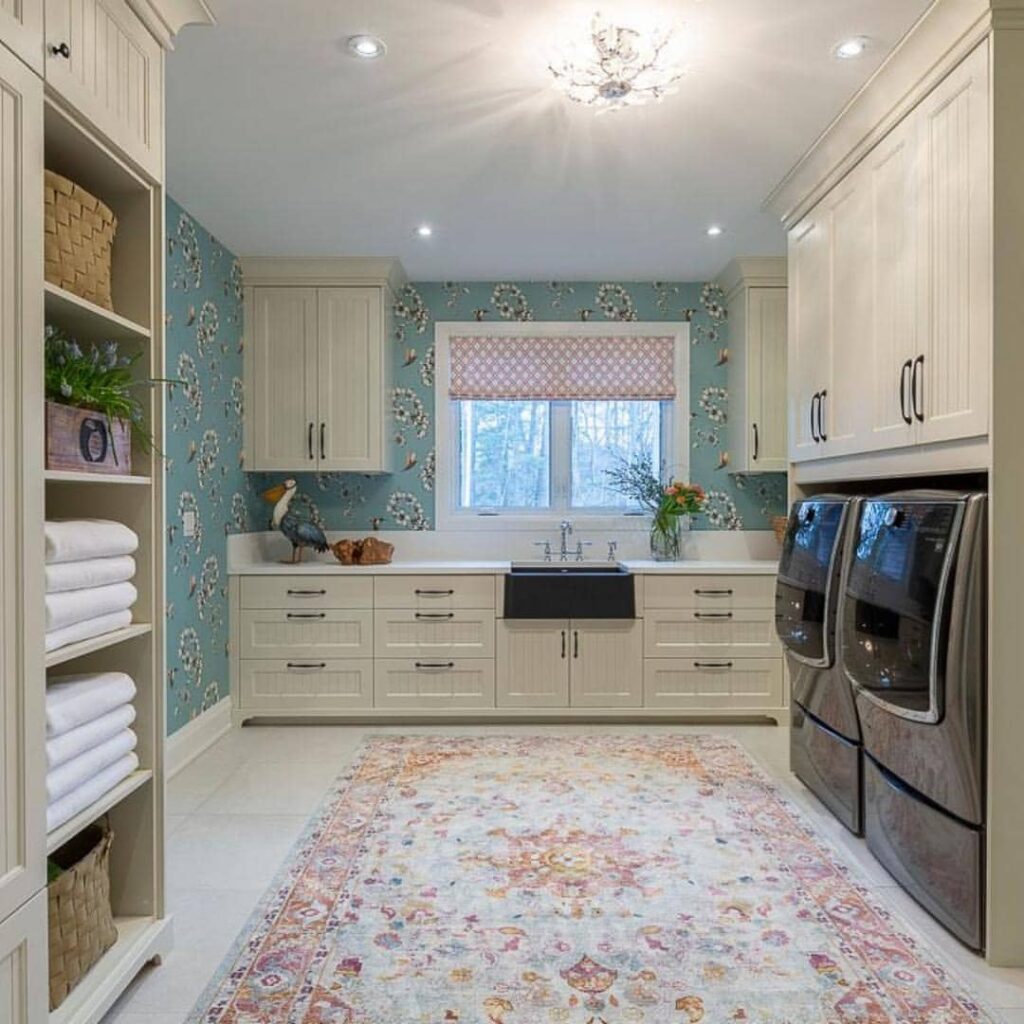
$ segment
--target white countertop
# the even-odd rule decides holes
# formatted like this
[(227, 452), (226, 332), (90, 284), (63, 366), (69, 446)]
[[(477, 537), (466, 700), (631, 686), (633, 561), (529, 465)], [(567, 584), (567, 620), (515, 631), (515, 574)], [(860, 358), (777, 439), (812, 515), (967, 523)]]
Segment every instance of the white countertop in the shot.
[[(295, 565), (277, 562), (257, 561), (235, 564), (229, 569), (229, 575), (411, 575), (454, 574), (499, 575), (507, 573), (511, 567), (511, 561), (419, 560), (397, 561), (384, 565), (356, 566), (344, 566), (334, 561), (318, 560)], [(621, 563), (635, 574), (700, 575), (775, 575), (778, 563), (773, 560), (685, 560), (673, 562), (623, 559)]]

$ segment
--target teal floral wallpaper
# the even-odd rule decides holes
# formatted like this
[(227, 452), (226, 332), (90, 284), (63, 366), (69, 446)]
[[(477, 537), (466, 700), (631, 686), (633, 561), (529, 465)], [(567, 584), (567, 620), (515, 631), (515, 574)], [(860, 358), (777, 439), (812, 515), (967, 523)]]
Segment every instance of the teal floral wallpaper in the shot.
[[(721, 291), (713, 284), (660, 282), (642, 283), (590, 282), (444, 283), (410, 284), (399, 297), (395, 309), (395, 385), (392, 392), (393, 440), (401, 450), (395, 475), (379, 477), (344, 474), (296, 474), (300, 484), (299, 501), (312, 518), (331, 530), (394, 529), (432, 529), (434, 518), (433, 327), (437, 321), (689, 321), (691, 325), (691, 478), (708, 491), (707, 514), (695, 520), (694, 529), (767, 529), (770, 516), (786, 511), (786, 481), (785, 474), (729, 475), (726, 443), (729, 394), (727, 389), (728, 325)], [(266, 528), (269, 510), (251, 491), (250, 520), (256, 529)], [(253, 491), (263, 490), (272, 478), (265, 474), (252, 474)]]
[[(166, 376), (176, 382), (169, 387), (166, 407), (167, 639), (168, 734), (172, 734), (228, 694), (226, 535), (247, 530), (247, 480), (242, 468), (242, 287), (238, 260), (170, 198), (167, 203), (166, 322)], [(194, 536), (186, 536), (186, 522), (194, 517)]]

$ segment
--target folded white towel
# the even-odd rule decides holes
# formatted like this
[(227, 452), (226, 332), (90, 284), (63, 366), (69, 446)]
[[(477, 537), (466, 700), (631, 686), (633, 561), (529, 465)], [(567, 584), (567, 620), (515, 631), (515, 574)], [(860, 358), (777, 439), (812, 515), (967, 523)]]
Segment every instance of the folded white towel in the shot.
[(50, 652), (71, 644), (90, 639), (132, 625), (132, 614), (130, 610), (124, 610), (76, 623), (61, 629), (54, 630), (45, 634), (45, 651)]
[(138, 593), (134, 585), (128, 581), (109, 585), (45, 595), (45, 630), (49, 632), (130, 608), (137, 601)]
[(90, 751), (116, 736), (132, 725), (136, 717), (136, 711), (133, 705), (125, 704), (106, 714), (60, 735), (48, 738), (46, 742), (47, 766), (49, 772)]
[(46, 689), (45, 702), (47, 737), (62, 735), (86, 723), (91, 722), (132, 701), (136, 694), (136, 686), (131, 677), (122, 672), (106, 672), (51, 677)]
[(62, 825), (97, 801), (135, 771), (139, 765), (139, 757), (133, 752), (126, 755), (59, 800), (49, 805), (47, 809), (47, 831), (51, 832)]
[(46, 784), (48, 804), (52, 804), (67, 795), (130, 752), (137, 746), (137, 735), (130, 729), (125, 729), (121, 733), (81, 755), (49, 772), (46, 777)]
[(125, 525), (115, 521), (95, 519), (47, 520), (44, 525), (45, 543), (45, 562), (49, 564), (134, 554), (140, 544), (137, 534)]
[(71, 562), (65, 562), (45, 566), (45, 592), (49, 594), (102, 586), (128, 581), (134, 578), (136, 570), (135, 559), (129, 555), (99, 558)]

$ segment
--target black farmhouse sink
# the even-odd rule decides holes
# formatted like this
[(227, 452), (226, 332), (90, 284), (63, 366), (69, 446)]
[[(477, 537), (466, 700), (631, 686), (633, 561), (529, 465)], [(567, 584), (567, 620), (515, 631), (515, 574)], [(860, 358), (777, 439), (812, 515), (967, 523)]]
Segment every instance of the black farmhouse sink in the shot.
[(505, 617), (511, 619), (635, 619), (635, 599), (634, 580), (628, 569), (616, 563), (514, 563), (505, 578)]

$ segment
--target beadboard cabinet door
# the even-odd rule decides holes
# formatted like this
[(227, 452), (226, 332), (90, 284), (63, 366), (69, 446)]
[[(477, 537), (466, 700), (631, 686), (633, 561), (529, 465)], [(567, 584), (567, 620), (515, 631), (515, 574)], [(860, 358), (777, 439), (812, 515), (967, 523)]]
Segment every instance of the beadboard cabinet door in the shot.
[(245, 421), (247, 468), (268, 471), (314, 470), (316, 466), (317, 380), (317, 293), (315, 288), (259, 287), (247, 290), (246, 317), (246, 416)]
[(643, 703), (643, 625), (642, 620), (572, 620), (570, 685), (571, 706), (576, 707), (641, 707)]
[(47, 84), (128, 156), (159, 181), (163, 176), (163, 49), (124, 0), (45, 0), (45, 77)]
[(43, 74), (43, 0), (0, 0), (0, 40), (37, 73)]
[(570, 686), (569, 634), (570, 624), (568, 620), (531, 620), (499, 620), (497, 632), (496, 673), (496, 703), (498, 707), (564, 708), (569, 706)]
[(44, 687), (41, 573), (26, 570), (43, 565), (43, 503), (39, 470), (42, 465), (42, 261), (43, 89), (41, 80), (10, 52), (0, 46), (0, 351), (0, 555), (0, 921), (13, 912), (45, 884), (45, 802), (37, 797), (44, 792)]
[(7, 1024), (46, 1024), (49, 1018), (48, 1009), (47, 893), (41, 891), (28, 903), (6, 920), (0, 920), (0, 1020)]

